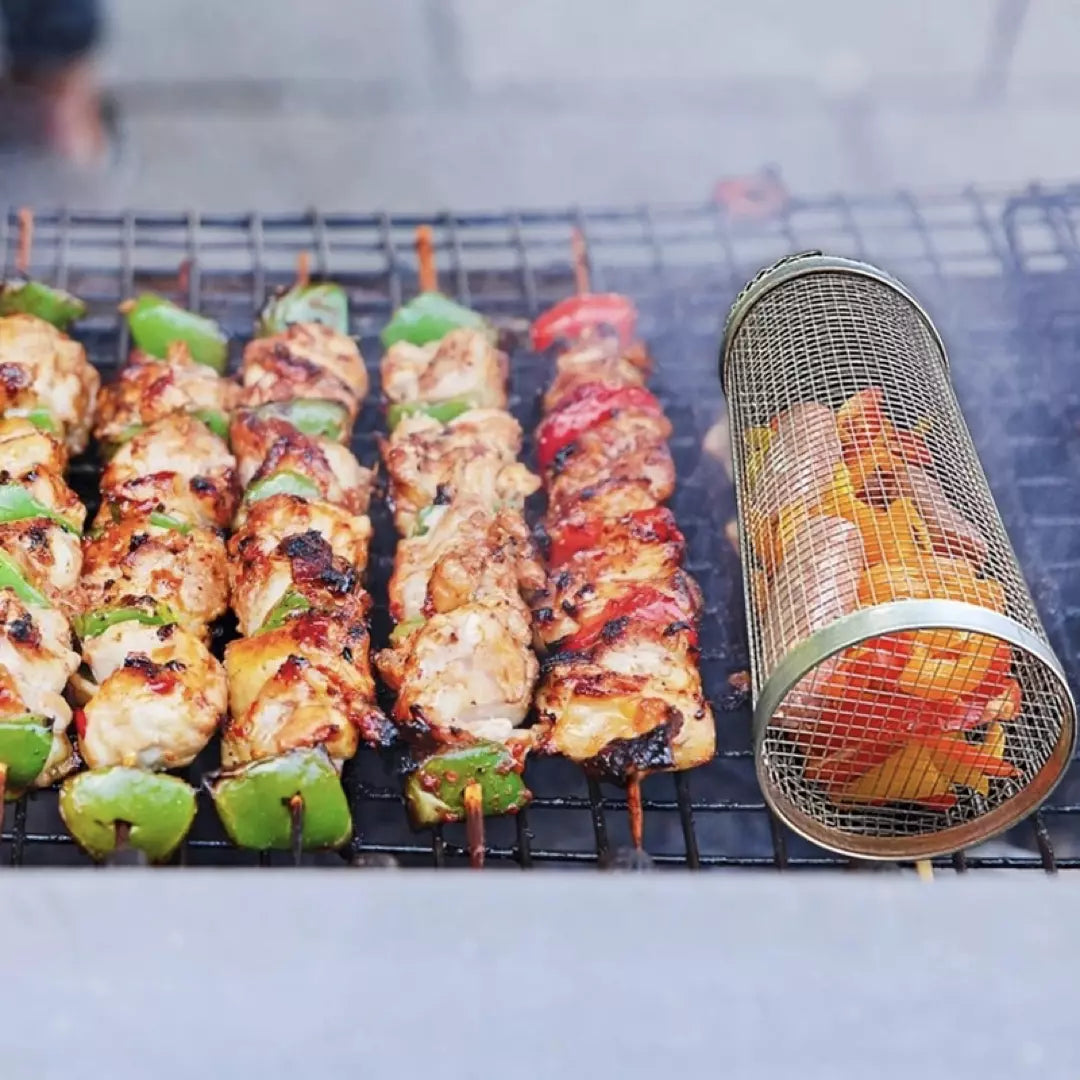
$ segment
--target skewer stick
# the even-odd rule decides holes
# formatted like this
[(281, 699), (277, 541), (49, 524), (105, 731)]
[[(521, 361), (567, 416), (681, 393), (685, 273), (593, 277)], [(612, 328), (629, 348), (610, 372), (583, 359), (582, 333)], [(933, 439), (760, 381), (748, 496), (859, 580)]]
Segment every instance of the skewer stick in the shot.
[(7, 765), (0, 761), (0, 828), (2, 828), (3, 820), (6, 810), (6, 804), (5, 800), (6, 790)]
[(418, 273), (420, 292), (432, 292), (437, 291), (438, 285), (437, 269), (435, 264), (433, 235), (431, 227), (426, 225), (417, 226), (415, 237), (415, 245), (418, 262)]
[(296, 285), (302, 288), (307, 286), (310, 281), (310, 254), (305, 250), (299, 253), (297, 257), (296, 272)]
[(479, 783), (474, 781), (467, 784), (463, 793), (466, 817), (466, 832), (471, 868), (478, 869), (483, 868), (485, 855), (485, 827), (482, 804), (482, 789)]
[(290, 834), (290, 847), (295, 865), (300, 865), (303, 849), (303, 797), (298, 794), (289, 798), (289, 807), (291, 823)]
[(571, 241), (576, 290), (579, 295), (587, 294), (590, 290), (590, 277), (587, 244), (581, 228), (575, 227), (572, 232)]
[(933, 880), (933, 868), (930, 860), (924, 859), (917, 860), (915, 865), (917, 873), (921, 881), (925, 882), (929, 882)]
[(15, 260), (15, 269), (21, 275), (26, 275), (29, 268), (33, 241), (34, 227), (34, 214), (32, 209), (24, 207), (17, 211), (18, 233)]

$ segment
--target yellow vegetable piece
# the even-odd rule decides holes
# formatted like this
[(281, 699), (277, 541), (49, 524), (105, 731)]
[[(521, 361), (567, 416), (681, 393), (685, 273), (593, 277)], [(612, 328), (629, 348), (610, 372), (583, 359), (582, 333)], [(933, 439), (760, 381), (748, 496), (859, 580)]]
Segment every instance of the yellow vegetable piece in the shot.
[(930, 753), (918, 742), (909, 742), (906, 746), (864, 775), (846, 786), (833, 795), (835, 803), (876, 804), (897, 801), (914, 802), (950, 794), (950, 781), (937, 767)]

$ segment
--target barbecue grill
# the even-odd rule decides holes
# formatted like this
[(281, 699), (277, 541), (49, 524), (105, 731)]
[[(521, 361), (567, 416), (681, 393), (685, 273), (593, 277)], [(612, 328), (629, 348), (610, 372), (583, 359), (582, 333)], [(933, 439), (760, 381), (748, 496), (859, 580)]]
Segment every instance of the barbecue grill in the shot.
[[(686, 775), (657, 775), (644, 781), (645, 848), (658, 865), (798, 868), (846, 865), (785, 830), (768, 812), (755, 779), (746, 673), (749, 664), (738, 553), (727, 537), (736, 512), (731, 480), (710, 433), (724, 413), (715, 359), (723, 317), (740, 287), (757, 268), (791, 252), (815, 248), (877, 263), (906, 280), (928, 305), (950, 348), (954, 383), (997, 501), (1050, 637), (1074, 688), (1080, 678), (1080, 392), (1071, 384), (1068, 364), (1078, 342), (1077, 287), (1080, 282), (1080, 192), (1031, 190), (1019, 194), (973, 188), (944, 194), (795, 200), (777, 218), (753, 223), (732, 222), (718, 206), (433, 215), (38, 213), (31, 273), (84, 297), (91, 310), (76, 332), (107, 379), (130, 346), (115, 305), (138, 291), (155, 290), (222, 322), (238, 352), (269, 290), (292, 281), (297, 253), (310, 251), (315, 275), (333, 278), (349, 291), (352, 323), (377, 388), (378, 332), (394, 308), (418, 290), (412, 236), (420, 223), (433, 226), (442, 288), (511, 330), (575, 289), (569, 237), (578, 227), (589, 245), (594, 289), (627, 292), (641, 308), (641, 333), (656, 357), (655, 389), (676, 429), (671, 445), (680, 480), (673, 507), (687, 538), (688, 566), (707, 598), (701, 633), (703, 677), (717, 716), (718, 756), (710, 765)], [(489, 865), (623, 865), (630, 841), (623, 798), (560, 760), (531, 760), (527, 775), (536, 800), (518, 817), (488, 822)], [(390, 854), (405, 865), (453, 865), (467, 862), (463, 829), (413, 833), (406, 822), (395, 763), (364, 749), (344, 772), (356, 833), (343, 855), (304, 856), (303, 863), (364, 864)], [(1047, 806), (1002, 840), (944, 862), (955, 867), (1080, 868), (1080, 778), (1073, 764)], [(84, 862), (59, 822), (53, 792), (21, 799), (5, 814), (1, 856), (14, 865)], [(258, 858), (230, 847), (204, 795), (195, 824), (176, 860), (184, 864), (254, 865)], [(513, 408), (528, 434), (539, 421), (539, 396), (550, 375), (545, 362), (521, 345), (511, 356)], [(376, 500), (369, 584), (376, 601), (372, 637), (381, 645), (390, 629), (384, 599), (394, 548), (387, 510)], [(376, 461), (375, 434), (384, 428), (374, 392), (358, 422), (355, 448), (363, 463)], [(94, 505), (97, 462), (76, 461), (70, 477), (81, 498)], [(0, 219), (5, 271), (12, 269), (16, 218), (12, 211)], [(189, 773), (195, 781), (218, 760), (214, 745)], [(263, 863), (286, 862), (286, 856), (262, 856)]]

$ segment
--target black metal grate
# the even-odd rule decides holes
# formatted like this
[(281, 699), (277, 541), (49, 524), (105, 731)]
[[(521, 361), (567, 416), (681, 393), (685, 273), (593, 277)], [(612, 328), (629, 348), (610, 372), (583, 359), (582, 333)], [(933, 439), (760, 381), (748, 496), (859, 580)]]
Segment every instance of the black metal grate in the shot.
[[(798, 868), (845, 865), (780, 828), (765, 808), (752, 771), (749, 704), (728, 679), (748, 666), (738, 559), (724, 532), (735, 511), (731, 486), (723, 466), (701, 446), (723, 410), (715, 363), (721, 320), (746, 277), (783, 254), (815, 248), (874, 261), (909, 282), (928, 303), (950, 346), (959, 393), (993, 487), (1052, 638), (1075, 686), (1080, 673), (1080, 411), (1073, 360), (1080, 342), (1080, 247), (1070, 224), (1080, 202), (1036, 189), (1020, 194), (971, 188), (943, 194), (795, 200), (782, 217), (755, 224), (731, 223), (717, 206), (434, 215), (39, 213), (31, 272), (79, 293), (92, 309), (78, 330), (94, 361), (108, 373), (127, 352), (126, 334), (115, 313), (118, 300), (152, 288), (222, 321), (238, 351), (268, 290), (292, 280), (297, 252), (310, 251), (315, 274), (342, 282), (350, 294), (353, 330), (376, 378), (357, 428), (356, 451), (366, 464), (376, 458), (378, 332), (394, 307), (417, 290), (412, 231), (421, 223), (434, 226), (441, 286), (496, 319), (526, 319), (574, 289), (569, 257), (571, 228), (582, 227), (589, 244), (595, 287), (627, 292), (640, 304), (643, 335), (657, 359), (656, 388), (676, 428), (672, 446), (681, 479), (673, 506), (688, 539), (688, 566), (707, 596), (701, 665), (718, 724), (718, 757), (689, 775), (651, 777), (645, 781), (645, 847), (658, 865)], [(565, 761), (533, 760), (527, 772), (536, 802), (516, 818), (488, 822), (489, 865), (618, 864), (629, 839), (624, 800), (615, 789), (602, 789)], [(405, 822), (394, 764), (364, 749), (344, 771), (357, 829), (347, 860), (375, 862), (380, 854), (418, 865), (464, 863), (463, 834), (455, 827), (433, 835), (412, 833)], [(1080, 773), (1075, 764), (1043, 812), (1002, 840), (948, 861), (954, 867), (1080, 867)], [(7, 808), (1, 853), (14, 865), (83, 862), (58, 821), (53, 793), (42, 791)], [(228, 847), (207, 798), (202, 798), (194, 828), (178, 859), (187, 864), (254, 864), (261, 860)], [(373, 639), (380, 645), (389, 630), (384, 594), (393, 551), (393, 531), (384, 508), (375, 506), (370, 586), (376, 599)], [(528, 433), (539, 420), (538, 396), (550, 375), (541, 359), (521, 350), (512, 357), (513, 406)], [(96, 464), (76, 461), (72, 479), (83, 498), (94, 498)], [(0, 244), (6, 272), (14, 255), (14, 212), (0, 217)], [(217, 762), (216, 744), (191, 770), (192, 780)], [(338, 855), (303, 860), (338, 865)]]

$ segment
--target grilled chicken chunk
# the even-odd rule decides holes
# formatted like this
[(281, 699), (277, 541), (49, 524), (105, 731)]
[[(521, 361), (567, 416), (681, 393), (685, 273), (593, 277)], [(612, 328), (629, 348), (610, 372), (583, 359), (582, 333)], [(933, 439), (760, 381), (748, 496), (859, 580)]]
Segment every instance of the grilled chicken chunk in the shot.
[[(36, 681), (23, 685), (21, 694), (16, 677), (5, 667), (0, 664), (0, 718), (20, 716), (30, 713), (43, 717), (52, 724), (52, 738), (48, 756), (41, 772), (32, 786), (40, 788), (49, 786), (69, 773), (75, 765), (74, 751), (67, 733), (72, 720), (71, 708), (58, 690), (48, 689)], [(65, 647), (62, 641), (53, 643), (59, 650)], [(42, 633), (43, 646), (46, 634)], [(34, 616), (40, 610), (35, 608)]]
[(623, 349), (616, 340), (609, 337), (594, 337), (560, 354), (556, 361), (556, 376), (543, 398), (544, 411), (549, 414), (568, 396), (584, 384), (601, 383), (612, 386), (644, 386), (652, 367), (651, 360), (640, 342)]
[(375, 476), (372, 471), (360, 465), (349, 449), (328, 438), (304, 435), (282, 418), (258, 416), (250, 411), (240, 411), (234, 417), (230, 430), (231, 443), (237, 456), (240, 485), (246, 488), (257, 480), (280, 471), (291, 471), (309, 479), (316, 485), (324, 499), (358, 514), (366, 513)]
[(492, 343), (485, 331), (461, 328), (451, 331), (439, 341), (420, 346), (401, 341), (391, 346), (381, 363), (382, 384), (384, 393), (390, 402), (437, 402), (460, 398), (469, 400), (476, 408), (505, 409), (507, 403), (506, 388), (509, 359)]
[(346, 407), (351, 423), (355, 421), (359, 403), (368, 392), (368, 379), (364, 363), (356, 344), (352, 339), (326, 326), (315, 323), (295, 323), (281, 333), (269, 337), (253, 339), (245, 348), (242, 362), (240, 404), (248, 406), (305, 398), (334, 400)]
[(0, 464), (7, 473), (18, 476), (37, 468), (45, 468), (58, 475), (62, 475), (67, 466), (68, 454), (65, 444), (50, 434), (42, 430), (25, 418), (9, 416), (0, 420)]
[(122, 764), (150, 769), (172, 769), (191, 763), (217, 729), (227, 708), (227, 690), (224, 670), (199, 638), (177, 626), (145, 626), (133, 620), (116, 624), (82, 643), (85, 662), (89, 663), (97, 689), (84, 707), (79, 746), (90, 769)]
[(475, 601), (496, 605), (502, 603), (525, 608), (521, 596), (543, 588), (545, 575), (534, 544), (520, 513), (510, 509), (492, 512), (486, 503), (465, 496), (448, 505), (430, 507), (424, 512), (424, 533), (398, 542), (394, 573), (389, 584), (390, 612), (396, 623), (426, 617)]
[(77, 592), (82, 563), (81, 543), (79, 537), (47, 519), (35, 518), (7, 523), (0, 530), (0, 549), (22, 569), (24, 578), (41, 591), (51, 605), (58, 608), (69, 617), (80, 609), (81, 603)]
[(749, 500), (763, 516), (773, 517), (785, 509), (816, 504), (827, 487), (832, 483), (837, 465), (841, 462), (842, 452), (836, 416), (831, 408), (812, 402), (802, 402), (781, 413), (775, 421), (775, 432), (763, 459), (761, 469), (751, 488)]
[(209, 633), (208, 624), (225, 612), (228, 599), (225, 546), (216, 530), (188, 526), (185, 531), (155, 523), (149, 514), (134, 513), (116, 522), (107, 522), (84, 542), (82, 592), (85, 611), (124, 606), (134, 599), (148, 597), (169, 607), (181, 625), (191, 633), (205, 637)]
[(526, 718), (539, 665), (530, 647), (531, 623), (520, 611), (509, 605), (492, 606), (474, 601), (434, 616), (396, 648), (384, 650), (375, 658), (381, 675), (397, 693), (394, 715), (398, 723), (422, 737), (428, 732), (441, 741), (463, 733), (476, 737), (505, 741)]
[(72, 453), (79, 453), (85, 448), (100, 381), (99, 373), (87, 360), (83, 347), (50, 324), (31, 315), (17, 314), (0, 318), (0, 413), (15, 408), (41, 407), (47, 409), (53, 420), (63, 431), (64, 442)]
[(203, 410), (227, 415), (233, 407), (236, 391), (235, 383), (221, 377), (211, 368), (192, 359), (186, 343), (176, 342), (169, 346), (165, 361), (135, 351), (115, 382), (105, 386), (99, 394), (94, 433), (95, 438), (106, 443), (119, 443), (129, 436), (133, 427), (150, 424), (174, 413), (195, 413)]
[(365, 623), (367, 604), (357, 602), (348, 610), (304, 612), (287, 620), (280, 627), (235, 640), (227, 646), (225, 663), (229, 681), (231, 719), (223, 730), (222, 763), (225, 768), (280, 754), (297, 747), (324, 745), (332, 757), (339, 760), (353, 756), (360, 736), (377, 745), (386, 739), (386, 722), (375, 703), (375, 690), (369, 662), (369, 638)]
[(103, 508), (97, 520), (104, 521), (104, 515), (123, 517), (138, 509), (159, 511), (210, 527), (223, 527), (231, 521), (237, 502), (235, 460), (224, 443), (195, 418), (178, 413), (154, 422), (121, 446), (102, 474)]
[(446, 503), (461, 495), (495, 508), (499, 504), (520, 508), (525, 499), (539, 488), (540, 480), (516, 459), (521, 447), (521, 427), (510, 414), (494, 409), (473, 409), (446, 424), (422, 415), (403, 419), (383, 447), (383, 457), (390, 479), (391, 497), (398, 531), (406, 535), (412, 531), (418, 511), (436, 502)]

